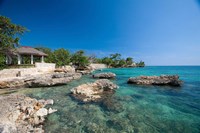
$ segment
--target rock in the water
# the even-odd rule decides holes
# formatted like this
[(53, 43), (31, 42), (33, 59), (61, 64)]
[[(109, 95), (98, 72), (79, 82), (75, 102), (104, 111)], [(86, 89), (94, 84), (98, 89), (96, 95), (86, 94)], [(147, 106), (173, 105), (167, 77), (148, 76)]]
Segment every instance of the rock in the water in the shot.
[(94, 73), (93, 78), (106, 79), (111, 79), (116, 77), (116, 74), (109, 72), (107, 73), (101, 73), (95, 74)]
[(48, 114), (48, 110), (46, 108), (42, 108), (40, 109), (36, 112), (37, 117), (38, 116), (42, 116), (40, 117), (45, 116)]
[(177, 86), (181, 86), (182, 82), (183, 81), (179, 80), (179, 76), (177, 75), (163, 75), (159, 76), (142, 76), (133, 78), (133, 77), (128, 79), (128, 83), (133, 84), (148, 85), (162, 85)]
[(124, 107), (123, 106), (118, 99), (111, 97), (110, 98), (106, 98), (106, 99), (102, 101), (101, 106), (104, 108), (102, 109), (106, 109), (105, 110), (110, 112), (110, 111), (115, 113), (119, 113), (124, 111)]
[(47, 99), (45, 103), (48, 104), (53, 105), (54, 103), (53, 99), (48, 99), (48, 101)]
[(96, 102), (103, 99), (104, 98), (110, 94), (113, 94), (115, 89), (119, 87), (110, 81), (106, 79), (100, 79), (102, 80), (97, 80), (97, 81), (93, 83), (89, 83), (81, 85), (72, 89), (71, 90), (73, 96), (79, 100), (83, 101), (84, 102), (92, 102), (90, 101)]
[(33, 80), (27, 82), (29, 87), (45, 87), (50, 86), (63, 85), (68, 83), (73, 80), (78, 79), (82, 76), (81, 75), (80, 73), (56, 73), (52, 74), (46, 75), (36, 78)]
[(57, 112), (57, 109), (55, 109), (49, 108), (48, 113), (49, 114), (56, 112)]

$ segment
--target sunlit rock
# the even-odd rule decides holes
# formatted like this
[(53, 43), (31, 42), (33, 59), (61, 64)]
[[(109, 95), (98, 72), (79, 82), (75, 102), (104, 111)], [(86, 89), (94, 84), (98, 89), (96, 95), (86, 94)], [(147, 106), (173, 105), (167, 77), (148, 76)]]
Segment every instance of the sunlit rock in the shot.
[(72, 95), (76, 98), (84, 102), (97, 101), (98, 101), (104, 98), (110, 94), (113, 94), (115, 90), (116, 89), (119, 87), (110, 81), (106, 79), (100, 79), (102, 80), (97, 80), (97, 81), (93, 83), (89, 83), (81, 85), (72, 89), (71, 90)]
[(177, 86), (181, 86), (182, 82), (183, 81), (179, 80), (179, 76), (177, 75), (162, 75), (160, 76), (147, 76), (133, 77), (128, 79), (128, 83), (131, 84), (149, 85), (162, 85)]
[(116, 74), (109, 72), (107, 73), (99, 73), (95, 74), (92, 76), (93, 78), (106, 79), (112, 79), (116, 77)]

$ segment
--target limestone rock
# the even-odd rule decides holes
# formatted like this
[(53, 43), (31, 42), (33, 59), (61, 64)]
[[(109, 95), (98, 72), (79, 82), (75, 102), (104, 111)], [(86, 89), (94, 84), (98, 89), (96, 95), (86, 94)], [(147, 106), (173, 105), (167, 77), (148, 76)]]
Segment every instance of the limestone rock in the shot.
[(116, 89), (119, 87), (110, 81), (106, 79), (100, 79), (93, 83), (89, 83), (81, 85), (72, 89), (71, 90), (72, 95), (77, 99), (82, 101), (85, 102), (92, 102), (90, 101), (96, 102), (103, 99), (104, 98), (110, 94), (113, 94), (115, 90)]
[(95, 74), (94, 73), (93, 78), (106, 79), (111, 79), (116, 77), (116, 74), (109, 72), (107, 73), (101, 73)]
[(38, 77), (31, 81), (27, 82), (28, 86), (32, 88), (33, 87), (46, 87), (51, 86), (64, 85), (68, 83), (73, 80), (78, 79), (82, 76), (81, 75), (80, 73), (52, 73), (54, 74), (50, 74)]
[(51, 113), (57, 112), (57, 109), (54, 109), (50, 108), (49, 107), (48, 114), (53, 114)]
[(11, 133), (20, 132), (24, 133), (29, 132), (44, 132), (43, 128), (42, 126), (46, 116), (51, 113), (55, 112), (57, 110), (53, 109), (46, 109), (45, 107), (46, 103), (52, 103), (52, 100), (44, 101), (46, 100), (38, 100), (27, 97), (23, 95), (11, 94), (13, 95), (4, 96), (0, 96), (0, 122), (0, 132), (5, 133)]
[(54, 103), (53, 99), (49, 99), (47, 100), (46, 100), (45, 104), (48, 104), (53, 105)]
[(13, 133), (17, 132), (17, 130), (15, 126), (11, 124), (1, 124), (0, 122), (0, 133)]
[(46, 108), (42, 108), (40, 109), (36, 112), (37, 117), (38, 116), (42, 116), (40, 117), (45, 116), (48, 114), (48, 110)]
[(59, 72), (69, 73), (67, 72), (71, 73), (75, 73), (75, 68), (71, 66), (67, 65), (65, 66), (64, 66), (60, 68), (55, 69), (54, 72), (58, 72), (61, 73)]
[(100, 70), (106, 68), (108, 68), (106, 64), (100, 64), (96, 63), (98, 64), (92, 63), (88, 66), (92, 67), (93, 70)]
[(128, 79), (128, 83), (131, 84), (149, 85), (162, 85), (177, 86), (181, 86), (182, 82), (183, 81), (179, 80), (179, 76), (177, 75), (163, 75), (159, 76), (142, 76), (133, 78), (133, 77)]
[(48, 73), (50, 74), (46, 74), (31, 76), (30, 75), (28, 76), (16, 78), (13, 78), (4, 80), (0, 80), (0, 89), (9, 88), (29, 87), (31, 88), (36, 87), (46, 87), (50, 86), (63, 85), (68, 83), (73, 80), (75, 80), (81, 78), (82, 75), (79, 73)]

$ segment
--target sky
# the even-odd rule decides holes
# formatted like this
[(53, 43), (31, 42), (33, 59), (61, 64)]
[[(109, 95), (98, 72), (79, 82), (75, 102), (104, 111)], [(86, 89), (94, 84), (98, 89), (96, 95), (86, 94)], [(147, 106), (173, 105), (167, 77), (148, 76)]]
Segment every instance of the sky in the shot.
[(112, 53), (120, 53), (124, 59), (129, 56), (133, 57), (135, 61), (143, 60), (148, 65), (200, 65), (200, 0), (0, 0), (0, 15), (9, 17), (13, 23), (19, 24), (27, 27), (30, 31), (24, 34), (19, 43), (24, 46), (30, 46), (34, 47), (39, 46), (48, 47), (52, 49), (65, 48), (73, 52), (77, 50), (85, 50), (89, 54), (95, 55), (98, 57), (108, 56)]

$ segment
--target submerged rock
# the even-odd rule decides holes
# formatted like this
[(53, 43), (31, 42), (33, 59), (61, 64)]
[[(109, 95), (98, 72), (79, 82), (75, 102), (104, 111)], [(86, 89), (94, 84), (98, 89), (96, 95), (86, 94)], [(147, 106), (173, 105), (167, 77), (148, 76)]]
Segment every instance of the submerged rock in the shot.
[(101, 73), (95, 74), (94, 73), (93, 78), (106, 79), (112, 79), (116, 77), (116, 74), (109, 72), (107, 73)]
[(102, 101), (101, 106), (103, 109), (110, 112), (119, 113), (124, 111), (124, 107), (123, 106), (118, 99), (111, 97), (110, 98), (106, 98), (106, 99)]
[(162, 75), (160, 76), (143, 76), (132, 78), (134, 77), (129, 78), (128, 81), (129, 84), (133, 84), (148, 85), (162, 85), (177, 86), (181, 86), (182, 82), (183, 81), (179, 80), (179, 76), (177, 75)]
[(101, 100), (110, 94), (113, 94), (115, 90), (116, 89), (119, 87), (110, 81), (106, 79), (100, 79), (102, 80), (97, 80), (97, 81), (93, 83), (89, 83), (81, 85), (72, 89), (71, 90), (72, 95), (77, 99), (82, 101), (85, 102), (91, 102), (91, 101), (95, 102)]

